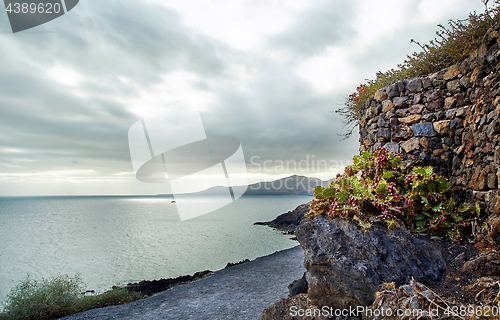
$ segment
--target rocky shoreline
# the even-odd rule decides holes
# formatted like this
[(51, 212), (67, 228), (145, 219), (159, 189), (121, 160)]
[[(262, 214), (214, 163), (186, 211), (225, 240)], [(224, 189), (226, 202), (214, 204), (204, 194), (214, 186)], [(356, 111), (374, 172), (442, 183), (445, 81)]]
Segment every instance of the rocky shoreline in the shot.
[[(199, 280), (207, 277), (213, 274), (213, 271), (207, 270), (203, 271), (197, 272), (192, 275), (185, 275), (174, 278), (168, 278), (166, 279), (162, 278), (158, 280), (143, 280), (139, 282), (135, 283), (129, 283), (125, 286), (128, 290), (137, 292), (142, 294), (146, 296), (146, 297), (154, 295), (154, 294), (168, 290), (176, 286), (181, 285)], [(225, 268), (233, 267), (250, 261), (246, 259), (239, 262), (234, 263), (228, 262)], [(119, 287), (113, 287), (114, 289)]]
[[(403, 287), (410, 291), (423, 285), (436, 297), (442, 296), (464, 305), (473, 304), (477, 299), (477, 290), (488, 291), (477, 283), (478, 279), (488, 284), (486, 276), (495, 278), (500, 275), (500, 268), (494, 268), (500, 260), (495, 250), (481, 253), (484, 248), (476, 243), (468, 242), (458, 245), (445, 238), (413, 235), (401, 225), (390, 231), (385, 226), (375, 225), (365, 231), (350, 221), (319, 215), (312, 219), (302, 218), (309, 204), (303, 204), (271, 221), (255, 224), (272, 226), (295, 234), (301, 246), (285, 250), (254, 260), (228, 264), (224, 269), (214, 272), (208, 270), (181, 277), (131, 283), (127, 287), (131, 290), (140, 292), (150, 297), (124, 305), (96, 309), (70, 316), (64, 319), (201, 319), (265, 319), (341, 319), (334, 316), (294, 316), (291, 307), (306, 310), (318, 310), (324, 306), (336, 311), (360, 306), (371, 307), (374, 301), (381, 304), (388, 302), (380, 298), (381, 291), (387, 296)], [(488, 221), (492, 230), (500, 230), (500, 219)]]
[(254, 225), (262, 225), (271, 227), (279, 230), (289, 234), (294, 234), (296, 228), (305, 217), (305, 215), (309, 210), (309, 203), (305, 203), (292, 210), (280, 215), (272, 221), (264, 222), (255, 222)]
[(175, 286), (180, 285), (198, 280), (206, 277), (212, 274), (212, 271), (208, 270), (197, 272), (192, 275), (185, 275), (174, 278), (161, 279), (157, 280), (145, 280), (135, 283), (128, 283), (126, 287), (128, 290), (138, 292), (146, 296), (151, 296), (155, 294), (160, 292), (165, 291)]

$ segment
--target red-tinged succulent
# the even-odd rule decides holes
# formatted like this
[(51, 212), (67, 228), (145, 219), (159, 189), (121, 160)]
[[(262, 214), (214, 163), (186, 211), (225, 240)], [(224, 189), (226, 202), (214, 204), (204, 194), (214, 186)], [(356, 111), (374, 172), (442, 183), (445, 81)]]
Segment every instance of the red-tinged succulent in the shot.
[(447, 179), (434, 173), (432, 167), (420, 168), (413, 168), (409, 174), (405, 174), (401, 162), (401, 157), (395, 153), (388, 153), (384, 148), (380, 148), (371, 153), (367, 152), (361, 156), (354, 156), (352, 165), (345, 168), (344, 174), (338, 174), (328, 188), (316, 187), (315, 192), (315, 198), (310, 207), (309, 219), (318, 214), (326, 214), (333, 218), (338, 217), (353, 220), (364, 227), (370, 227), (372, 223), (385, 222), (390, 228), (395, 226), (395, 219), (403, 222), (408, 228), (417, 232), (424, 232), (435, 235), (448, 235), (452, 240), (457, 241), (461, 240), (461, 231), (479, 218), (479, 207), (466, 204), (456, 207), (451, 195), (450, 187)]

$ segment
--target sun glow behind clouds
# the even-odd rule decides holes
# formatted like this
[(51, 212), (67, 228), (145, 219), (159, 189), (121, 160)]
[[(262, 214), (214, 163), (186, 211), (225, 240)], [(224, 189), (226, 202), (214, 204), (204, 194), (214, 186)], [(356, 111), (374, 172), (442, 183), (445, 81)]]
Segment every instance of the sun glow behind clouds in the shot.
[(358, 4), (359, 9), (355, 18), (356, 23), (355, 24), (359, 36), (356, 42), (359, 42), (366, 46), (374, 43), (381, 38), (386, 37), (400, 28), (405, 25), (405, 21), (408, 19), (407, 15), (412, 14), (406, 9), (415, 1), (385, 0), (374, 1), (370, 0), (361, 0)]
[(351, 69), (349, 63), (349, 57), (346, 51), (340, 48), (329, 48), (326, 54), (320, 56), (316, 56), (310, 59), (300, 66), (297, 71), (299, 75), (300, 75), (314, 85), (319, 92), (328, 92), (334, 90), (338, 90), (352, 85), (352, 78)]
[(76, 86), (83, 80), (83, 76), (78, 73), (72, 69), (64, 67), (60, 65), (56, 65), (47, 71), (47, 75), (54, 80), (62, 84), (70, 86)]
[(256, 50), (261, 49), (267, 37), (282, 31), (291, 25), (295, 19), (296, 14), (308, 7), (313, 2), (309, 0), (266, 1), (244, 0), (219, 1), (215, 0), (207, 1), (187, 0), (183, 1), (173, 0), (148, 0), (152, 2), (158, 2), (179, 12), (185, 24), (225, 43), (238, 50)]
[[(433, 0), (423, 0), (419, 5), (418, 19), (423, 23), (425, 22), (429, 23), (434, 22), (442, 22), (446, 19), (450, 19), (450, 13), (467, 11), (470, 6), (471, 0), (441, 0), (437, 1)], [(474, 1), (475, 6), (477, 6), (477, 11), (479, 12), (484, 9), (484, 5), (479, 1)], [(466, 16), (462, 16), (458, 18), (466, 18)]]
[(200, 111), (206, 109), (210, 104), (215, 103), (216, 99), (215, 95), (209, 92), (196, 88), (195, 83), (200, 80), (199, 76), (193, 73), (180, 71), (169, 74), (163, 76), (163, 82), (145, 89), (138, 87), (139, 97), (131, 101), (126, 101), (130, 111), (141, 117), (143, 117), (161, 108), (182, 102), (183, 105), (194, 108)]

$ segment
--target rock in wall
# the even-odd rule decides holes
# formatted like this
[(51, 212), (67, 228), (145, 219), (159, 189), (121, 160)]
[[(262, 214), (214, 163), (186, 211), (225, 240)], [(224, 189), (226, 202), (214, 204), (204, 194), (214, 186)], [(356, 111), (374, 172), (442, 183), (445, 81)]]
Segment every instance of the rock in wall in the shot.
[(489, 30), (481, 46), (462, 62), (428, 76), (399, 81), (379, 90), (365, 102), (361, 109), (360, 130), (360, 153), (382, 147), (389, 151), (401, 153), (404, 165), (408, 168), (416, 166), (433, 166), (436, 173), (448, 177), (458, 202), (471, 201), (478, 201), (487, 214), (500, 214), (500, 196), (498, 187), (500, 180), (500, 69), (499, 32), (498, 27)]

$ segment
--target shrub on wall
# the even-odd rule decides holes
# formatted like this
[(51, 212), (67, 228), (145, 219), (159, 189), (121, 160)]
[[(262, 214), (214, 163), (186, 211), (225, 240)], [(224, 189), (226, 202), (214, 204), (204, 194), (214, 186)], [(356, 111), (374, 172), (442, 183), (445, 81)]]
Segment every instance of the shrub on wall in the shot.
[(478, 220), (480, 211), (478, 205), (472, 206), (466, 203), (457, 207), (452, 198), (449, 184), (447, 179), (434, 173), (432, 167), (420, 168), (413, 168), (409, 174), (404, 174), (404, 169), (401, 164), (401, 157), (395, 153), (388, 153), (384, 148), (379, 148), (372, 153), (366, 152), (361, 156), (354, 156), (353, 165), (347, 166), (343, 175), (339, 174), (326, 189), (318, 185), (315, 190), (315, 199), (311, 202), (308, 217), (312, 218), (318, 214), (326, 214), (333, 218), (343, 218), (355, 221), (364, 228), (369, 228), (374, 223), (385, 222), (389, 228), (393, 228), (399, 221), (406, 225), (412, 231), (434, 235), (447, 235), (454, 241), (460, 241), (462, 237), (462, 230), (470, 225), (472, 221)]
[[(344, 125), (347, 130), (345, 138), (349, 137), (360, 120), (362, 106), (368, 98), (373, 96), (376, 91), (400, 80), (416, 77), (433, 73), (463, 61), (485, 41), (485, 36), (490, 27), (494, 26), (498, 21), (500, 10), (500, 0), (480, 0), (485, 4), (486, 10), (481, 13), (471, 12), (468, 18), (461, 20), (449, 20), (448, 25), (437, 25), (440, 29), (436, 32), (437, 38), (423, 45), (411, 38), (411, 42), (416, 44), (423, 50), (407, 56), (406, 60), (395, 69), (376, 73), (375, 79), (369, 80), (357, 87), (355, 91), (345, 99), (344, 106), (336, 111), (344, 118)], [(493, 2), (492, 8), (487, 7)]]

